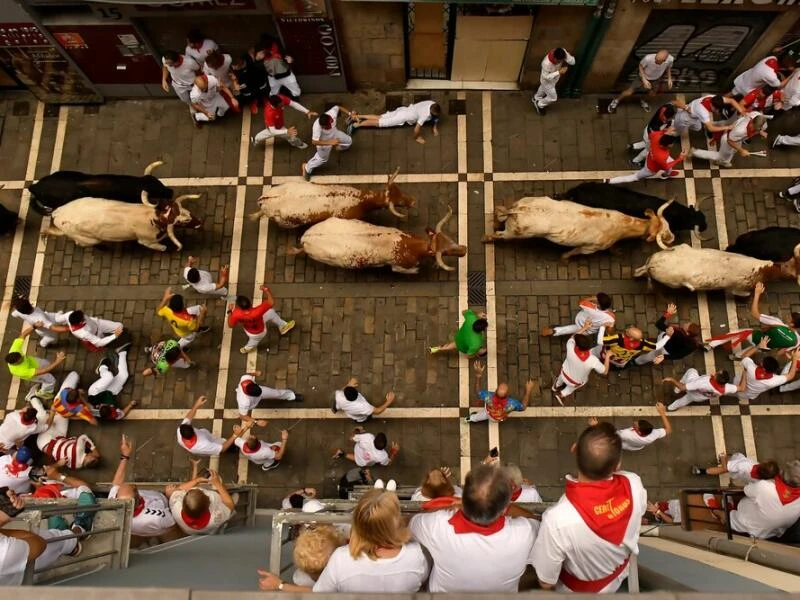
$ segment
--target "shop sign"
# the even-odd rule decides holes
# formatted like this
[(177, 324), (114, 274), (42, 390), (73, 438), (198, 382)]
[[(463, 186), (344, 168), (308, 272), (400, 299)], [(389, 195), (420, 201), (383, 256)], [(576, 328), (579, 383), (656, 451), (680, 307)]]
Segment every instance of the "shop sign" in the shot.
[(252, 10), (256, 8), (255, 0), (189, 0), (184, 2), (172, 2), (168, 3), (158, 2), (145, 4), (141, 3), (133, 5), (137, 10), (145, 12), (152, 11), (171, 11), (194, 10)]
[(331, 77), (342, 77), (342, 63), (333, 22), (327, 18), (314, 16), (283, 16), (276, 19), (286, 48), (288, 48), (294, 60), (293, 68), (300, 75), (327, 75)]
[(326, 4), (325, 0), (271, 0), (272, 11), (275, 16), (292, 16), (297, 15), (312, 16), (327, 16)]

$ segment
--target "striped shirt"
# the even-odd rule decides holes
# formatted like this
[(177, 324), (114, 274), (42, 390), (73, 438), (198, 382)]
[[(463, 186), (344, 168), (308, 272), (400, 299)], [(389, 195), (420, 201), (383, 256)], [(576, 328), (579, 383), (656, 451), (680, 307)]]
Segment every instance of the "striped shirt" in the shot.
[(94, 448), (94, 444), (88, 436), (84, 434), (78, 437), (67, 437), (59, 436), (50, 441), (43, 451), (56, 462), (63, 459), (66, 461), (65, 466), (70, 469), (78, 469), (82, 468), (86, 454)]

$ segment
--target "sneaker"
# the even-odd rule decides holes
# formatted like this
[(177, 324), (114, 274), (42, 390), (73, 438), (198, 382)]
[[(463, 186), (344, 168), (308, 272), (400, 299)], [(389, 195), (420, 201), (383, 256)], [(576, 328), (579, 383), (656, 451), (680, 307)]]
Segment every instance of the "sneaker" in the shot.
[(429, 348), (429, 352), (430, 354), (434, 354), (440, 351), (440, 346), (432, 346), (430, 347)]
[(551, 390), (553, 394), (558, 402), (560, 406), (564, 406), (562, 394), (558, 390), (551, 388)]
[(543, 337), (549, 337), (554, 335), (554, 327), (545, 327), (541, 329), (540, 335)]
[(705, 493), (702, 497), (704, 503), (708, 508), (712, 509), (716, 509), (718, 510), (722, 508), (718, 500), (713, 494)]
[(610, 184), (610, 180), (609, 178), (605, 178), (601, 180), (601, 183), (606, 184)]
[(246, 345), (245, 347), (241, 347), (239, 351), (240, 351), (241, 354), (247, 354), (256, 350), (256, 347), (254, 347), (248, 348)]
[(692, 465), (691, 470), (691, 474), (696, 476), (705, 475), (705, 470), (695, 465)]
[(383, 480), (379, 478), (374, 483), (373, 487), (376, 489), (385, 489), (385, 484)]
[(334, 398), (331, 403), (331, 412), (335, 414), (339, 411), (338, 410), (336, 404), (335, 398)]
[(25, 400), (28, 404), (34, 398), (39, 398), (40, 384), (36, 384), (30, 388), (25, 397)]
[(209, 331), (210, 331), (210, 326), (202, 326), (197, 329), (197, 333), (201, 334), (206, 333)]
[(153, 346), (145, 346), (143, 349), (146, 354), (148, 354), (152, 352)]
[(678, 176), (680, 173), (680, 171), (676, 170), (672, 170), (670, 171), (664, 175), (665, 178), (669, 178)]
[(532, 102), (535, 109), (538, 115), (542, 116), (545, 110), (541, 107), (539, 105), (535, 98), (532, 98)]
[(789, 196), (783, 191), (781, 191), (777, 193), (777, 197), (781, 199), (788, 200), (786, 201), (790, 200)]
[(257, 142), (256, 141), (255, 136), (250, 136), (250, 141), (251, 147), (255, 148), (257, 146)]
[(182, 289), (187, 290), (192, 287), (191, 284), (184, 284), (183, 286), (182, 284)]
[(350, 117), (348, 117), (345, 122), (346, 126), (345, 128), (345, 132), (348, 136), (352, 136), (352, 134), (354, 130), (354, 120)]
[(265, 464), (261, 466), (262, 471), (270, 471), (275, 469), (279, 467), (280, 463), (279, 461), (276, 461), (269, 465)]
[(464, 417), (464, 421), (465, 423), (470, 424), (471, 422), (471, 414), (469, 415)]
[(308, 164), (304, 162), (301, 166), (301, 173), (305, 181), (310, 181), (311, 175), (306, 169), (306, 164)]
[(282, 327), (280, 329), (280, 335), (284, 335), (290, 331), (295, 327), (296, 323), (294, 320), (290, 320)]
[(618, 101), (614, 98), (609, 104), (607, 108), (607, 112), (611, 114), (613, 114), (615, 111), (618, 105)]
[(100, 374), (101, 367), (105, 366), (110, 372), (112, 364), (108, 357), (104, 357), (99, 363), (95, 369), (95, 371), (94, 369), (95, 374), (99, 376)]
[(387, 483), (385, 489), (388, 491), (392, 491), (392, 492), (396, 491), (397, 487), (397, 483), (394, 479), (390, 479)]
[(304, 149), (308, 148), (308, 144), (304, 142), (302, 142), (294, 147), (300, 149)]
[(724, 162), (722, 161), (718, 161), (717, 164), (719, 166), (727, 168), (731, 168), (732, 167), (732, 163), (729, 161)]
[(781, 144), (779, 143), (781, 136), (779, 135), (777, 135), (773, 141), (771, 146), (773, 149), (778, 148)]
[(637, 161), (633, 159), (632, 158), (629, 162), (629, 164), (633, 167), (639, 169), (641, 169), (643, 165), (643, 161)]
[(644, 100), (640, 100), (640, 105), (644, 111), (649, 112), (651, 109), (649, 104), (646, 100), (642, 99)]
[(297, 402), (302, 403), (304, 400), (304, 396), (303, 394), (295, 393), (295, 397), (293, 401), (293, 402)]
[(795, 197), (792, 201), (796, 212), (800, 213), (800, 197)]
[(630, 153), (635, 151), (635, 149), (632, 143), (629, 143), (626, 147), (626, 151)]

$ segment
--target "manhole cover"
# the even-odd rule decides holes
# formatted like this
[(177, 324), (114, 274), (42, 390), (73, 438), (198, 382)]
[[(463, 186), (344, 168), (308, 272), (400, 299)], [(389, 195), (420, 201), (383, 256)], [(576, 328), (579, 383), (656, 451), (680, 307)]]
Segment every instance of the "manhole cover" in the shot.
[(13, 293), (13, 297), (25, 297), (27, 298), (30, 292), (32, 282), (31, 277), (27, 276), (19, 276), (15, 278)]
[(474, 271), (468, 273), (468, 302), (470, 306), (486, 306), (486, 273), (481, 271), (476, 272)]

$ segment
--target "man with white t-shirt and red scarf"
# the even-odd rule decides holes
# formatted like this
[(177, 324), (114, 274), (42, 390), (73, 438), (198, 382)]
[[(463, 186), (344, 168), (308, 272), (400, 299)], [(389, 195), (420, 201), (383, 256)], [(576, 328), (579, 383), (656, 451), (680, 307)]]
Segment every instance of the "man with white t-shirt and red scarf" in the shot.
[(647, 508), (647, 494), (638, 475), (621, 470), (622, 441), (612, 424), (601, 422), (584, 430), (576, 445), (578, 477), (567, 476), (565, 492), (557, 504), (545, 511), (533, 551), (532, 562), (542, 588), (583, 593), (615, 593), (627, 577), (630, 556), (638, 554), (639, 523)]

